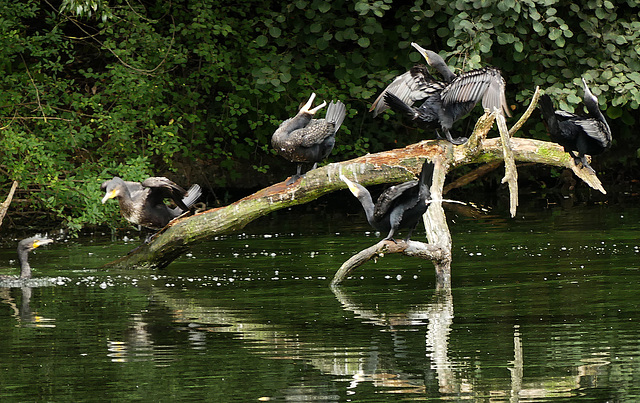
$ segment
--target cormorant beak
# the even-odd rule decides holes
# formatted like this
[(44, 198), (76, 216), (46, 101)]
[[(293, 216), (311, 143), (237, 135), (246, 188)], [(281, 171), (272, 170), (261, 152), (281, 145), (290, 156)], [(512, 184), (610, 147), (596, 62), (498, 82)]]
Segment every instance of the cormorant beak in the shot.
[(583, 85), (585, 94), (589, 94), (590, 96), (594, 96), (593, 95), (588, 87), (588, 86), (585, 79), (583, 77), (581, 78)]
[(428, 64), (429, 62), (429, 58), (426, 50), (416, 43), (412, 41), (411, 46), (412, 46), (424, 57), (427, 62)]
[(51, 239), (38, 239), (40, 240), (35, 240), (32, 245), (32, 249), (39, 248), (37, 247), (45, 245), (55, 242)]
[(317, 94), (313, 93), (312, 93), (309, 99), (305, 105), (301, 108), (299, 113), (307, 113), (313, 115), (320, 109), (327, 105), (325, 100), (324, 102), (320, 105), (312, 109), (310, 109)]
[(340, 174), (340, 179), (347, 184), (348, 187), (354, 196), (358, 197), (360, 190), (356, 187), (354, 183), (345, 177), (344, 175)]
[(117, 196), (117, 192), (115, 188), (111, 191), (106, 193), (102, 200), (102, 204), (104, 204), (107, 200), (115, 198)]

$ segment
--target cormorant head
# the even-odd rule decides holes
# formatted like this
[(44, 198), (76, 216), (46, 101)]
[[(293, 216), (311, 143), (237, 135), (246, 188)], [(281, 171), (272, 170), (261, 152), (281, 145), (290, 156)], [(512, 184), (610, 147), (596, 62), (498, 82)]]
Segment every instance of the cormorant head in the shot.
[(340, 179), (347, 184), (348, 187), (351, 192), (356, 198), (360, 198), (361, 195), (362, 197), (363, 192), (361, 188), (362, 188), (362, 186), (355, 183), (346, 178), (344, 175), (340, 174)]
[(299, 114), (306, 113), (312, 115), (313, 115), (319, 110), (325, 106), (326, 106), (326, 101), (323, 101), (323, 103), (316, 107), (312, 109), (310, 109), (317, 94), (313, 93), (312, 93), (309, 99), (305, 105), (303, 105), (299, 112)]
[(584, 96), (583, 99), (585, 103), (585, 105), (589, 101), (596, 105), (598, 105), (598, 99), (590, 90), (587, 85), (586, 81), (583, 77), (582, 80), (584, 92)]
[(20, 279), (29, 279), (31, 276), (31, 269), (28, 262), (28, 253), (34, 249), (39, 247), (53, 242), (53, 240), (39, 236), (35, 236), (33, 237), (27, 238), (19, 242), (17, 249), (18, 255), (18, 259), (20, 263), (21, 268), (21, 272)]
[(105, 195), (102, 199), (102, 204), (103, 204), (110, 199), (116, 198), (116, 197), (120, 196), (120, 192), (122, 179), (115, 176), (112, 180), (106, 181), (101, 185), (101, 189), (106, 191)]
[(437, 70), (443, 77), (448, 82), (455, 78), (455, 74), (449, 69), (444, 60), (440, 55), (435, 52), (423, 48), (416, 43), (412, 42), (411, 44), (425, 59), (429, 65)]
[(49, 244), (55, 242), (51, 239), (38, 236), (27, 238), (19, 242), (18, 247), (18, 251), (19, 253), (23, 251), (28, 252), (41, 246)]

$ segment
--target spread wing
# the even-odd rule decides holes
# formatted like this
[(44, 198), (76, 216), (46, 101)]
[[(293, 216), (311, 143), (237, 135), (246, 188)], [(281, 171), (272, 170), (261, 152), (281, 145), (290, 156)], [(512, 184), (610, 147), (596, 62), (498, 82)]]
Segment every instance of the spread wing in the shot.
[(608, 147), (610, 140), (610, 135), (604, 126), (599, 120), (591, 118), (584, 118), (580, 119), (576, 119), (573, 121), (579, 128), (583, 130), (586, 135), (599, 143), (604, 147)]
[[(384, 191), (378, 198), (374, 207), (374, 219), (379, 220), (393, 208), (400, 201), (399, 199), (404, 195), (413, 191), (418, 192), (418, 181), (414, 180), (393, 186)], [(417, 202), (417, 198), (415, 198), (415, 202)]]
[(495, 108), (508, 116), (511, 116), (506, 102), (505, 89), (505, 82), (498, 69), (487, 67), (466, 72), (456, 77), (442, 92), (442, 96), (443, 106), (451, 111), (454, 121), (470, 112), (480, 99), (484, 108), (491, 111)]
[(432, 93), (429, 88), (431, 83), (436, 82), (427, 70), (427, 67), (423, 65), (416, 65), (410, 70), (395, 78), (376, 99), (373, 103), (369, 111), (373, 112), (374, 117), (388, 109), (389, 107), (384, 101), (386, 93), (390, 93), (394, 95), (404, 103), (410, 106), (417, 101), (423, 100)]
[(151, 189), (148, 197), (148, 201), (153, 204), (163, 204), (164, 198), (169, 198), (173, 200), (177, 206), (183, 210), (188, 210), (188, 207), (183, 203), (183, 198), (188, 192), (172, 181), (164, 177), (151, 177), (146, 179), (142, 182), (142, 186)]

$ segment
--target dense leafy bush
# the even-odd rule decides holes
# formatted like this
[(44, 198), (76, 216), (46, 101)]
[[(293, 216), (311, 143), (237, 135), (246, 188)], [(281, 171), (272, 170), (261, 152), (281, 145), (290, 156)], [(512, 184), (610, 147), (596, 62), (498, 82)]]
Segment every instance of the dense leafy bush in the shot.
[[(366, 111), (374, 96), (396, 76), (421, 59), (410, 47), (412, 40), (441, 53), (452, 67), (466, 69), (492, 64), (502, 69), (508, 81), (507, 96), (518, 115), (537, 84), (554, 97), (567, 111), (580, 107), (579, 77), (587, 78), (611, 121), (616, 141), (629, 145), (610, 154), (610, 159), (629, 167), (634, 166), (638, 146), (637, 123), (640, 83), (640, 6), (634, 1), (589, 0), (579, 4), (547, 0), (443, 0), (396, 2), (389, 0), (326, 1), (314, 0), (225, 2), (213, 0), (142, 1), (65, 0), (60, 3), (0, 0), (0, 153), (0, 182), (4, 190), (12, 180), (20, 181), (21, 197), (29, 202), (14, 205), (24, 212), (41, 211), (73, 228), (114, 221), (116, 207), (99, 205), (101, 181), (116, 174), (132, 180), (173, 172), (186, 182), (207, 182), (213, 188), (270, 182), (277, 167), (292, 168), (275, 157), (269, 146), (270, 135), (281, 120), (295, 113), (300, 103), (314, 90), (320, 99), (340, 99), (348, 105), (348, 115), (331, 159), (338, 160), (398, 146), (433, 136), (400, 125), (401, 119), (388, 114), (374, 122)], [(544, 137), (543, 127), (533, 119), (525, 134)]]

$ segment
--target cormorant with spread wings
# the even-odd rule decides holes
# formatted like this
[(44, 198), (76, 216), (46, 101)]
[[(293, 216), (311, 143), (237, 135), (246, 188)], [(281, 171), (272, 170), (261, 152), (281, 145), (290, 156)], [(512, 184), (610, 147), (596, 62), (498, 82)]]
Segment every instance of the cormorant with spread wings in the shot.
[[(469, 139), (465, 137), (452, 138), (450, 130), (455, 122), (466, 115), (481, 101), (484, 108), (492, 111), (496, 109), (501, 113), (510, 116), (505, 95), (505, 82), (497, 68), (491, 67), (486, 67), (465, 72), (457, 75), (451, 71), (442, 58), (435, 52), (423, 48), (412, 42), (413, 47), (421, 53), (429, 65), (437, 70), (444, 80), (436, 80), (428, 71), (425, 65), (416, 65), (412, 69), (397, 77), (378, 97), (374, 102), (370, 110), (374, 113), (374, 117), (390, 107), (408, 115), (422, 127), (428, 129), (436, 129), (437, 137), (442, 138), (437, 130), (441, 128), (446, 139), (453, 144), (463, 144)], [(420, 106), (414, 108), (413, 103), (423, 101)]]

